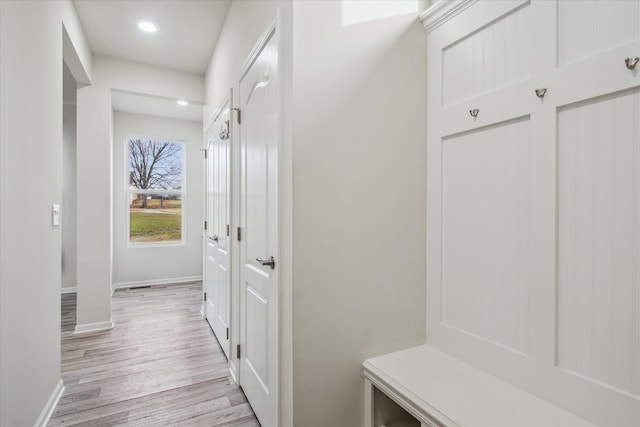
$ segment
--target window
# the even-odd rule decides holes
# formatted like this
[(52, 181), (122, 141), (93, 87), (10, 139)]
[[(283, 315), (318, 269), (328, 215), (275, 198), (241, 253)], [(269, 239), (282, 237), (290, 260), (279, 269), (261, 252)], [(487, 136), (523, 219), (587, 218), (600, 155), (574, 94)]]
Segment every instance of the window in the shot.
[(128, 198), (128, 242), (135, 245), (140, 244), (170, 244), (183, 243), (184, 237), (183, 202), (184, 198), (184, 144), (180, 142), (133, 137), (127, 137), (129, 183), (127, 192)]

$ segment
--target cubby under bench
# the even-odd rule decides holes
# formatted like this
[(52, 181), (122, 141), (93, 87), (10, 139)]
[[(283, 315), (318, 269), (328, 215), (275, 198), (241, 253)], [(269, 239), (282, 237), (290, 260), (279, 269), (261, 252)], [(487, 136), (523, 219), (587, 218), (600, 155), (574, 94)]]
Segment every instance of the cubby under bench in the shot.
[(594, 427), (594, 425), (552, 404), (461, 361), (429, 345), (423, 345), (369, 359), (364, 362), (365, 388), (365, 427), (441, 427), (445, 426), (476, 427)]

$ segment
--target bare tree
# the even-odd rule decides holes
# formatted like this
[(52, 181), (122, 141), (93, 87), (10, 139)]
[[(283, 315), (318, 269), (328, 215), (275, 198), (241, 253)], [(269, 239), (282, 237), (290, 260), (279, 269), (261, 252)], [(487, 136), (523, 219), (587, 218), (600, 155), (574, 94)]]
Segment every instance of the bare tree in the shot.
[[(182, 164), (181, 157), (179, 154), (182, 148), (180, 144), (168, 142), (136, 139), (129, 139), (128, 147), (129, 153), (130, 184), (138, 189), (146, 190), (153, 189), (176, 190), (181, 188)], [(147, 202), (146, 196), (142, 196), (142, 207), (146, 208)]]

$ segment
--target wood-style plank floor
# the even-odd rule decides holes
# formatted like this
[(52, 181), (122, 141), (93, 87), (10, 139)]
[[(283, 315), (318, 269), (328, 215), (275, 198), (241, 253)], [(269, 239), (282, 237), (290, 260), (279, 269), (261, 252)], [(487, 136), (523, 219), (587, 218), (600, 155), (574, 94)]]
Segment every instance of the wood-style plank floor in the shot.
[(76, 305), (76, 294), (62, 295), (62, 376), (66, 389), (48, 426), (55, 426), (234, 426), (260, 426), (240, 388), (230, 382), (225, 357), (207, 322), (200, 316), (201, 282), (186, 284), (167, 285), (116, 291), (112, 299), (112, 316), (116, 327), (109, 331), (74, 336)]

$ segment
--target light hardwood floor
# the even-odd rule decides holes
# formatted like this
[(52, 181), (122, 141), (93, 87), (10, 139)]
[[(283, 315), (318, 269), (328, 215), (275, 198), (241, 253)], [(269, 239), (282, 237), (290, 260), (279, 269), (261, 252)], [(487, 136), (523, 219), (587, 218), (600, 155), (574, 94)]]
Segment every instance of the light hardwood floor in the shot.
[(229, 381), (226, 359), (206, 321), (200, 315), (201, 283), (190, 283), (115, 291), (112, 301), (112, 315), (116, 326), (110, 331), (74, 336), (76, 301), (75, 294), (63, 294), (62, 299), (62, 375), (66, 389), (48, 426), (79, 425), (96, 427), (121, 425), (132, 426), (260, 426), (240, 388)]

